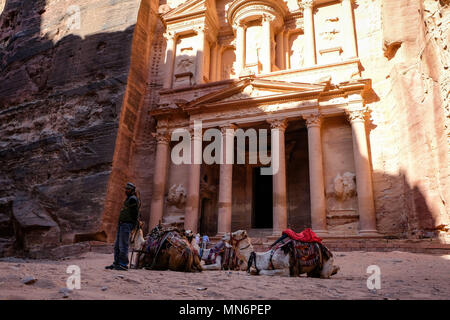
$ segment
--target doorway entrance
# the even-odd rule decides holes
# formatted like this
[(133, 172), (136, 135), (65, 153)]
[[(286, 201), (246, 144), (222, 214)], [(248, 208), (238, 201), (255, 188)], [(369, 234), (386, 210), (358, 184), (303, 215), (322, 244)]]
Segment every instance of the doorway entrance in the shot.
[(273, 187), (272, 182), (272, 175), (261, 175), (260, 167), (255, 167), (257, 168), (253, 168), (253, 203), (252, 224), (252, 228), (273, 228), (273, 195), (272, 191)]

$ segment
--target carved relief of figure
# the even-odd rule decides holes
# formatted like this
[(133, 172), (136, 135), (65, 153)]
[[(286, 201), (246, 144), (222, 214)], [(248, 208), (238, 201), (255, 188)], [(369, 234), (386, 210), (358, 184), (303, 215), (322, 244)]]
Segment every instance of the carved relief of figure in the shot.
[(304, 64), (304, 36), (299, 34), (292, 42), (291, 49), (291, 57), (290, 55), (291, 67), (292, 69), (299, 68), (301, 68)]
[(182, 208), (184, 205), (186, 201), (186, 191), (184, 187), (180, 184), (179, 185), (175, 184), (169, 189), (169, 191), (167, 197), (167, 202), (171, 205), (175, 206), (178, 208)]
[(183, 48), (180, 50), (180, 54), (177, 60), (177, 62), (175, 68), (175, 74), (185, 73), (194, 71), (195, 63), (194, 59), (195, 59), (192, 47), (187, 47), (189, 48)]
[(246, 54), (245, 63), (246, 65), (255, 64), (261, 63), (262, 35), (262, 27), (258, 25), (254, 25), (246, 28)]
[(345, 172), (343, 175), (339, 174), (335, 177), (334, 182), (334, 189), (335, 197), (338, 199), (343, 201), (356, 195), (356, 189), (355, 174), (350, 172)]
[(222, 79), (228, 79), (235, 78), (236, 74), (235, 73), (236, 68), (235, 67), (236, 59), (235, 55), (234, 50), (230, 49), (228, 49), (223, 52), (222, 57), (221, 80)]

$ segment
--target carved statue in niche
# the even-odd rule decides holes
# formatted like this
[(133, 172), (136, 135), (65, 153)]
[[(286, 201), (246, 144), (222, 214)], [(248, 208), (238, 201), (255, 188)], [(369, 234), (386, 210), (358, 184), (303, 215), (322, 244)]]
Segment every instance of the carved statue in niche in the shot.
[(251, 25), (246, 30), (246, 50), (245, 65), (249, 65), (261, 63), (261, 59), (262, 41), (263, 37), (262, 30), (262, 26), (258, 25)]
[(235, 69), (236, 71), (235, 65), (236, 61), (234, 51), (233, 49), (227, 49), (223, 52), (222, 57), (221, 80), (222, 79), (228, 79), (233, 78), (236, 76)]
[(184, 187), (180, 184), (179, 185), (175, 184), (169, 189), (169, 191), (167, 197), (167, 203), (176, 207), (180, 209), (181, 208), (183, 207), (186, 201), (186, 191)]
[(356, 195), (356, 189), (355, 174), (350, 172), (345, 172), (343, 175), (339, 174), (335, 177), (334, 182), (334, 196), (338, 199), (344, 201)]
[(272, 37), (271, 42), (271, 65), (276, 67), (276, 48), (277, 44), (275, 40)]
[(195, 64), (194, 59), (194, 55), (192, 47), (187, 47), (189, 48), (182, 48), (180, 51), (180, 56), (177, 62), (175, 69), (175, 74), (177, 74), (191, 72), (193, 73)]
[(291, 61), (291, 68), (301, 68), (304, 64), (304, 37), (300, 35), (298, 35), (294, 40), (292, 43), (291, 47), (291, 51), (292, 53), (290, 57)]

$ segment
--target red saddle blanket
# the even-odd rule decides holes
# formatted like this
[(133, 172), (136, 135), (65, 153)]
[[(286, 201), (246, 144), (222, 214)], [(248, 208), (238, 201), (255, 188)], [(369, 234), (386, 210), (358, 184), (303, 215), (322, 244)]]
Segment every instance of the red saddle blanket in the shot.
[(284, 230), (282, 233), (287, 235), (291, 239), (303, 242), (315, 242), (322, 243), (322, 239), (317, 236), (310, 228), (308, 228), (299, 233), (295, 233), (293, 230), (289, 229)]

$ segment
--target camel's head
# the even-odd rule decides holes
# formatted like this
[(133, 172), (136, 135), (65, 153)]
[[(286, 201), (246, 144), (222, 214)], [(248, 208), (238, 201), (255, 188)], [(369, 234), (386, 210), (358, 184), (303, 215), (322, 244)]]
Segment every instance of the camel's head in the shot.
[(334, 264), (334, 259), (335, 258), (331, 257), (328, 259), (324, 259), (324, 263), (320, 275), (321, 278), (329, 278), (333, 275), (337, 273), (340, 269), (340, 267), (335, 265)]
[(185, 232), (184, 233), (188, 240), (191, 241), (194, 236), (194, 234), (192, 230), (185, 230)]
[(247, 237), (248, 237), (246, 230), (238, 230), (232, 233), (233, 240), (239, 241), (245, 239)]

